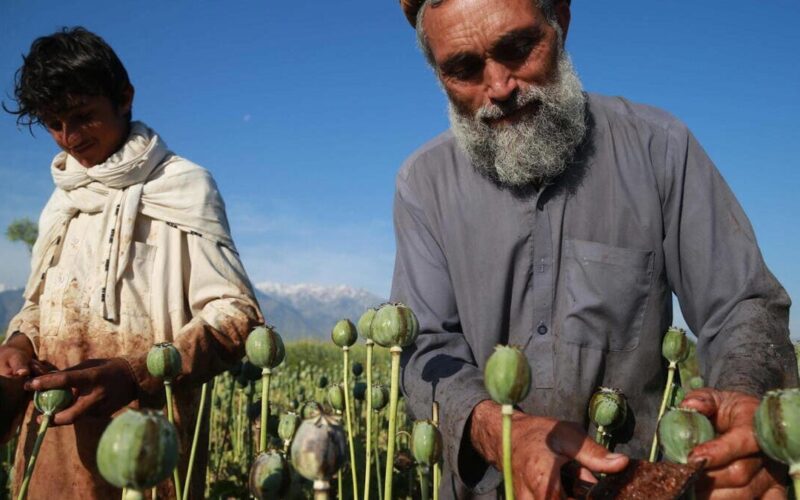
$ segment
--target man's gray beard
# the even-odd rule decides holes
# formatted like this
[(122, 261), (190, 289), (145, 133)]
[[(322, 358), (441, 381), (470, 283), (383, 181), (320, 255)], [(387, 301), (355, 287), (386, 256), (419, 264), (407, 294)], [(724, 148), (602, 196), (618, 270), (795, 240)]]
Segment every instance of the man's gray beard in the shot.
[[(503, 186), (518, 187), (551, 180), (564, 171), (586, 133), (585, 114), (586, 97), (579, 79), (566, 52), (562, 49), (559, 56), (556, 79), (553, 83), (543, 86), (531, 86), (523, 92), (518, 92), (510, 101), (499, 104), (488, 104), (477, 111), (474, 117), (459, 111), (451, 100), (449, 106), (451, 128), (458, 143), (467, 154), (473, 165), (480, 173)], [(539, 107), (534, 113), (526, 112), (515, 122), (492, 128), (484, 120), (501, 118), (532, 102)]]

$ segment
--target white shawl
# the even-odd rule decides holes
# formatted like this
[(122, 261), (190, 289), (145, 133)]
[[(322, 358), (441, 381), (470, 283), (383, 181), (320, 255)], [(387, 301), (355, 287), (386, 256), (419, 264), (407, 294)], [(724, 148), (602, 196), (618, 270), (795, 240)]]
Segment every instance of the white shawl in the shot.
[(157, 134), (141, 122), (133, 122), (129, 136), (122, 148), (103, 163), (87, 169), (65, 152), (59, 153), (52, 162), (51, 169), (56, 188), (41, 215), (39, 223), (39, 236), (32, 252), (32, 272), (23, 295), (29, 300), (33, 300), (39, 295), (47, 270), (51, 267), (72, 218), (79, 213), (102, 213), (101, 254), (97, 269), (106, 275), (101, 293), (102, 316), (109, 321), (118, 322), (118, 312), (116, 286), (128, 264), (136, 218), (139, 213), (165, 222), (195, 236), (207, 238), (235, 251), (225, 214), (224, 205), (213, 180), (207, 171), (188, 162), (171, 162), (176, 158)]

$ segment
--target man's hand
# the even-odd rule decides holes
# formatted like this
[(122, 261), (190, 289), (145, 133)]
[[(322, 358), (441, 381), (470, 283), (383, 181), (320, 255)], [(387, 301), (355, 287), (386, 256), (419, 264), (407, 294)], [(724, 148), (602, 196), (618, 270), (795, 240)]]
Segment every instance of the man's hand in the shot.
[(5, 377), (25, 377), (31, 375), (31, 362), (34, 358), (34, 353), (33, 346), (27, 336), (19, 333), (14, 333), (4, 345), (0, 346), (0, 376)]
[[(562, 466), (573, 460), (580, 465), (579, 479), (590, 482), (597, 482), (590, 472), (614, 473), (622, 470), (628, 465), (628, 458), (623, 455), (612, 453), (589, 438), (577, 424), (559, 421), (550, 418), (531, 416), (516, 411), (512, 417), (512, 464), (515, 495), (519, 500), (561, 498), (566, 496), (560, 478)], [(470, 435), (474, 448), (489, 462), (500, 470), (502, 463), (502, 434), (501, 406), (487, 400), (478, 404), (473, 410)]]
[(786, 468), (772, 461), (761, 453), (756, 440), (753, 419), (760, 400), (753, 396), (745, 393), (704, 388), (690, 392), (680, 406), (695, 409), (709, 418), (717, 431), (718, 437), (695, 447), (689, 456), (690, 463), (697, 464), (705, 463), (705, 473), (698, 482), (697, 493), (699, 498), (721, 499), (748, 498), (787, 498), (783, 483), (786, 477)]
[(61, 425), (72, 424), (83, 415), (96, 415), (109, 416), (134, 399), (137, 393), (137, 386), (127, 361), (119, 358), (88, 360), (68, 369), (47, 374), (33, 379), (25, 384), (25, 390), (35, 391), (62, 388), (71, 389), (75, 399), (71, 406), (55, 414), (52, 421), (52, 425)]

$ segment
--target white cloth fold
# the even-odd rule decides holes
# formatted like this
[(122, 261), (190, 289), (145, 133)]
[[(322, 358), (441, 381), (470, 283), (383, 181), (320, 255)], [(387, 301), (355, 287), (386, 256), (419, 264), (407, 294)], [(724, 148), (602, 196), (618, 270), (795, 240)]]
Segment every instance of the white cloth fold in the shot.
[(105, 250), (99, 255), (98, 271), (105, 276), (105, 284), (101, 291), (102, 316), (109, 321), (117, 322), (119, 318), (116, 287), (129, 263), (136, 217), (139, 213), (164, 221), (186, 232), (212, 240), (235, 251), (224, 210), (224, 205), (213, 180), (206, 170), (186, 162), (171, 162), (175, 157), (156, 133), (141, 122), (133, 122), (129, 136), (122, 148), (103, 163), (87, 169), (65, 152), (59, 153), (52, 162), (51, 171), (56, 188), (40, 218), (39, 235), (32, 254), (32, 273), (25, 290), (25, 297), (31, 301), (39, 294), (47, 271), (53, 264), (71, 219), (79, 213), (102, 213), (104, 230), (98, 235)]

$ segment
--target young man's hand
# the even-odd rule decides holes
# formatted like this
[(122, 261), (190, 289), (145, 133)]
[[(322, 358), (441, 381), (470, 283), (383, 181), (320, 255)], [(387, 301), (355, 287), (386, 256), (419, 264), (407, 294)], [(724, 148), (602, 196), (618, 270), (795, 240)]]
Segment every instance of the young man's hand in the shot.
[(72, 390), (74, 398), (73, 405), (55, 414), (52, 421), (52, 425), (64, 425), (71, 424), (84, 415), (96, 415), (109, 416), (137, 397), (137, 385), (127, 361), (119, 358), (88, 360), (68, 369), (47, 374), (34, 378), (25, 384), (25, 390), (34, 391), (63, 388)]
[[(547, 498), (563, 498), (565, 494), (561, 481), (562, 466), (574, 460), (579, 466), (578, 479), (589, 482), (597, 482), (590, 472), (607, 473), (619, 472), (627, 466), (629, 458), (620, 454), (612, 453), (596, 443), (576, 424), (543, 417), (530, 416), (516, 411), (512, 417), (512, 462), (515, 496), (520, 500)], [(478, 404), (473, 410), (470, 437), (475, 448), (487, 461), (498, 468), (502, 469), (501, 416), (501, 407), (494, 402), (486, 400)]]
[(0, 376), (5, 377), (28, 377), (31, 373), (31, 363), (34, 358), (34, 353), (33, 346), (27, 336), (19, 333), (13, 333), (4, 345), (0, 346)]
[(697, 494), (699, 498), (723, 499), (730, 498), (787, 498), (783, 484), (786, 478), (786, 467), (771, 460), (761, 453), (756, 440), (753, 419), (760, 400), (752, 395), (731, 391), (722, 391), (706, 388), (690, 392), (680, 406), (694, 409), (709, 417), (719, 436), (715, 439), (696, 446), (690, 455), (690, 463), (705, 463), (705, 473), (698, 482)]

